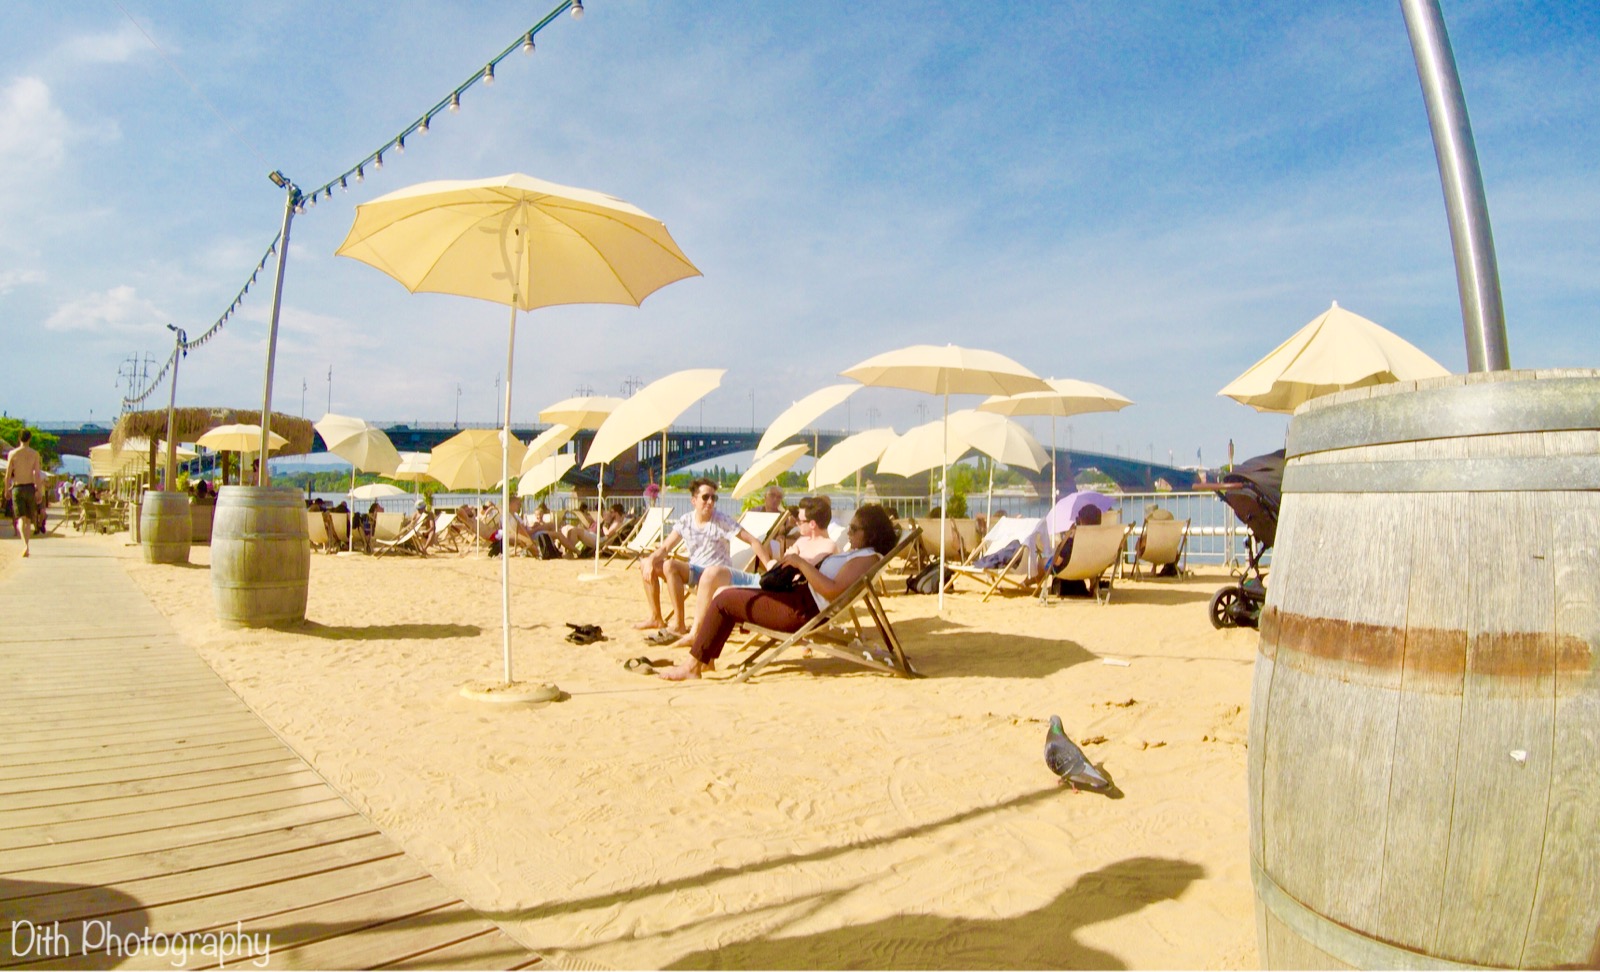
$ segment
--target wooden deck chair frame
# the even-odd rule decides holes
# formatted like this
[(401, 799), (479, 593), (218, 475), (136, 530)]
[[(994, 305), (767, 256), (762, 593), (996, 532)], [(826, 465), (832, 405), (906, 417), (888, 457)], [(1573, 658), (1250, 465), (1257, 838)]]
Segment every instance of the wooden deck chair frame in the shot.
[(1109, 604), (1112, 584), (1120, 572), (1126, 540), (1132, 525), (1116, 524), (1080, 525), (1074, 529), (1074, 540), (1068, 563), (1052, 575), (1057, 579), (1088, 581), (1098, 604)]
[(437, 513), (435, 519), (433, 549), (455, 553), (460, 553), (459, 534), (463, 531), (459, 528), (457, 514), (452, 511)]
[[(745, 624), (746, 629), (767, 640), (741, 663), (737, 681), (745, 682), (804, 639), (815, 650), (874, 670), (909, 678), (922, 677), (912, 666), (873, 586), (878, 574), (910, 545), (918, 542), (921, 529), (914, 527), (875, 565), (798, 630), (792, 633), (768, 630), (755, 625)], [(862, 601), (873, 621), (885, 650), (893, 660), (891, 664), (852, 648), (856, 641), (829, 630), (847, 618), (859, 634), (860, 626), (852, 611), (857, 601)]]
[(350, 513), (330, 512), (331, 521), (334, 527), (334, 536), (330, 539), (334, 542), (335, 552), (348, 550), (350, 545)]
[(374, 556), (380, 556), (396, 552), (428, 556), (427, 546), (421, 540), (419, 533), (419, 524), (415, 523), (406, 529), (397, 538), (391, 541), (381, 540), (374, 538)]
[(671, 532), (671, 509), (667, 507), (650, 507), (641, 518), (639, 524), (625, 542), (613, 546), (613, 552), (604, 565), (608, 566), (615, 560), (625, 557), (630, 565), (659, 545)]
[(405, 518), (403, 514), (381, 511), (375, 515), (373, 541), (393, 542), (401, 533)]
[[(1044, 518), (1026, 518), (1008, 517), (998, 523), (980, 542), (967, 563), (947, 565), (947, 569), (955, 578), (967, 578), (986, 585), (980, 603), (984, 603), (1002, 586), (1011, 587), (1025, 594), (1035, 594), (1047, 571), (1043, 570), (1035, 578), (1014, 576), (1015, 570), (1026, 563), (1029, 543), (1044, 535)], [(1004, 565), (994, 568), (977, 567), (976, 560), (990, 552), (989, 547), (997, 540), (1003, 540), (1000, 547), (1015, 541), (1019, 543), (1019, 549)], [(1033, 527), (1021, 536), (1013, 535), (1016, 526), (1032, 523)], [(1047, 566), (1051, 553), (1045, 549), (1042, 553)]]
[(326, 531), (326, 525), (321, 511), (308, 510), (305, 512), (309, 542), (313, 549), (328, 550), (332, 542)]
[(1142, 552), (1134, 555), (1131, 576), (1138, 579), (1141, 571), (1141, 561), (1149, 564), (1152, 569), (1148, 572), (1152, 578), (1156, 576), (1156, 569), (1170, 564), (1177, 565), (1180, 577), (1187, 572), (1186, 566), (1187, 544), (1190, 520), (1146, 520), (1143, 526), (1144, 547)]

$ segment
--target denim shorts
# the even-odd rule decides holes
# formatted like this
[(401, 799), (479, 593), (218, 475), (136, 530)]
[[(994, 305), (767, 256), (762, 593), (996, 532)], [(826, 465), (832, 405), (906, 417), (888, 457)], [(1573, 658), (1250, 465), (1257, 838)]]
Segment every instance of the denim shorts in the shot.
[[(760, 588), (760, 574), (737, 570), (731, 570), (730, 585), (734, 587), (751, 588)], [(698, 585), (699, 581), (705, 570), (702, 566), (690, 564), (690, 585)]]

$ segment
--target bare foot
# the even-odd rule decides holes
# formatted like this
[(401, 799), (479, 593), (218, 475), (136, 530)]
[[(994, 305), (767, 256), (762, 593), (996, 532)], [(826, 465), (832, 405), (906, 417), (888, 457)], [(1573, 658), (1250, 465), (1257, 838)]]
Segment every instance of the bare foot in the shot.
[(658, 618), (652, 620), (634, 624), (635, 630), (650, 630), (661, 629), (665, 627), (665, 622)]
[(704, 669), (699, 663), (691, 661), (682, 665), (665, 669), (658, 672), (659, 677), (665, 680), (672, 681), (696, 680), (700, 678), (700, 674)]

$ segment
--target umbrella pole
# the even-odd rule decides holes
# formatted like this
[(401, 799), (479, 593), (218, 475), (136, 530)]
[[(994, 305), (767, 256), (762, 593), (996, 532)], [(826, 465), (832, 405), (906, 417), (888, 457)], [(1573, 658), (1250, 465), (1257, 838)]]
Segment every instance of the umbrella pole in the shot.
[(940, 495), (940, 553), (939, 576), (938, 611), (942, 617), (944, 602), (947, 520), (948, 438), (948, 389), (944, 396), (944, 409), (942, 435), (942, 457)]
[(600, 574), (600, 554), (603, 543), (603, 522), (605, 513), (604, 498), (604, 462), (598, 466), (597, 487), (597, 517), (595, 529), (594, 571), (593, 577), (598, 578)]
[(500, 512), (502, 527), (501, 577), (502, 585), (502, 635), (505, 684), (513, 683), (513, 667), (510, 634), (509, 561), (511, 553), (510, 515), (509, 452), (512, 394), (512, 372), (517, 310), (515, 299), (512, 304), (508, 340), (504, 409), (504, 425), (502, 431), (502, 501)]
[(179, 360), (183, 355), (182, 347), (184, 340), (184, 331), (175, 329), (177, 345), (174, 350), (172, 379), (167, 420), (167, 438), (165, 464), (165, 490), (171, 492), (176, 491), (176, 444), (174, 440), (175, 428), (175, 399), (179, 365)]
[(667, 473), (667, 429), (662, 429), (661, 475), (661, 487), (663, 491), (666, 489)]
[(290, 183), (287, 190), (286, 204), (278, 248), (278, 256), (269, 330), (267, 362), (263, 403), (260, 419), (261, 435), (259, 458), (259, 468), (256, 487), (269, 485), (268, 455), (270, 448), (270, 414), (276, 347), (283, 282), (289, 246), (291, 225), (296, 205), (300, 201), (301, 193), (298, 187)]
[(993, 525), (992, 519), (993, 513), (992, 503), (993, 481), (994, 478), (993, 473), (994, 461), (991, 456), (988, 463), (989, 469), (988, 486), (986, 504), (986, 515), (985, 522), (991, 530)]
[(352, 494), (355, 487), (355, 477), (356, 471), (354, 462), (352, 462), (350, 495), (348, 501), (349, 513), (347, 513), (348, 525), (347, 529), (348, 551), (353, 553), (353, 542), (355, 530), (355, 511), (356, 501)]

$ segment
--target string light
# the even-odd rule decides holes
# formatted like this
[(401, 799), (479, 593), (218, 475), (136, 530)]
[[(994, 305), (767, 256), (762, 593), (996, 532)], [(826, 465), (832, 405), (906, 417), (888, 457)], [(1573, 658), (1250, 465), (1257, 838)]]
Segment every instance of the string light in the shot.
[(427, 135), (430, 129), (431, 113), (422, 118), (417, 130), (420, 135)]
[(357, 166), (356, 173), (356, 180), (358, 184), (364, 183), (364, 167), (359, 165)]
[(530, 55), (534, 54), (536, 49), (534, 32), (530, 31), (527, 35), (525, 40), (522, 46), (522, 50), (525, 55)]
[(483, 74), (483, 81), (486, 86), (493, 86), (495, 78), (494, 71), (494, 65), (491, 63), (485, 66)]
[(405, 150), (404, 136), (398, 136), (395, 142), (394, 142), (397, 154), (404, 154)]
[(584, 11), (582, 0), (573, 0), (571, 8), (571, 15), (574, 19), (579, 20), (583, 19)]
[(461, 107), (459, 91), (451, 93), (449, 109), (452, 114), (459, 114)]
[(340, 186), (342, 191), (348, 192), (348, 185), (346, 176), (341, 176), (340, 181)]
[(380, 151), (375, 154), (374, 166), (375, 170), (381, 170), (383, 167), (383, 153)]

